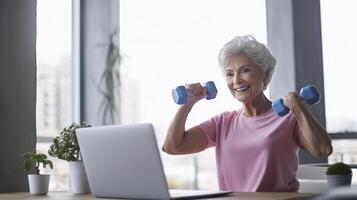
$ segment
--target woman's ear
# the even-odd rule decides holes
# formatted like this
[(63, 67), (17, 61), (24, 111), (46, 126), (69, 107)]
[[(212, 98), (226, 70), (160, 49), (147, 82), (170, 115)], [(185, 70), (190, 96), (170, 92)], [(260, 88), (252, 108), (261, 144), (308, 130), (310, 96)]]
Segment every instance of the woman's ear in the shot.
[(264, 72), (264, 82), (265, 88), (268, 83), (268, 80), (270, 76), (270, 70), (268, 70)]
[(269, 73), (270, 70), (268, 70), (264, 72), (264, 81), (266, 82), (268, 79), (269, 75), (270, 71)]

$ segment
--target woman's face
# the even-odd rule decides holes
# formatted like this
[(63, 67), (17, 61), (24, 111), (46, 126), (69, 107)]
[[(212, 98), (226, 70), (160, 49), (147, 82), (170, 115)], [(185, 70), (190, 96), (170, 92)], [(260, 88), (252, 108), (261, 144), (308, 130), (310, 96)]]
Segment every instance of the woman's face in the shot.
[(239, 101), (245, 103), (249, 103), (253, 101), (257, 95), (263, 92), (264, 88), (264, 83), (266, 79), (266, 74), (261, 70), (259, 66), (254, 63), (244, 54), (240, 54), (236, 55), (229, 56), (228, 64), (224, 69), (227, 85), (230, 91), (235, 98)]

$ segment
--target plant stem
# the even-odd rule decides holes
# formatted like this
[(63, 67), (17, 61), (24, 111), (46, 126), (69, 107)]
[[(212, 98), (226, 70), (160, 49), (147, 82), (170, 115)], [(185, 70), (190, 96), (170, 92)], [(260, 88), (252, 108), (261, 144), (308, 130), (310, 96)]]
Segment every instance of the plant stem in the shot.
[(35, 172), (36, 175), (39, 175), (40, 173), (39, 167), (39, 163), (36, 163)]

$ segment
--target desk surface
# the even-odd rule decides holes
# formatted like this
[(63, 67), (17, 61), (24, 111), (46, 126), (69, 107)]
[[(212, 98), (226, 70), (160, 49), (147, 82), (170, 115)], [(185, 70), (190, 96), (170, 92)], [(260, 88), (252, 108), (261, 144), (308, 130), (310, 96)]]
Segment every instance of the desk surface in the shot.
[[(206, 200), (219, 200), (217, 199), (224, 200), (282, 200), (286, 199), (293, 200), (304, 200), (311, 199), (308, 197), (313, 197), (317, 194), (305, 193), (275, 193), (259, 192), (255, 193), (251, 192), (238, 192), (232, 194), (228, 196), (217, 198), (209, 198)], [(37, 200), (41, 199), (52, 200), (94, 200), (105, 199), (103, 198), (94, 198), (89, 194), (79, 195), (73, 194), (69, 192), (50, 192), (44, 196), (36, 195), (32, 195), (27, 192), (22, 193), (0, 193), (0, 200), (9, 200), (7, 199), (16, 200)]]

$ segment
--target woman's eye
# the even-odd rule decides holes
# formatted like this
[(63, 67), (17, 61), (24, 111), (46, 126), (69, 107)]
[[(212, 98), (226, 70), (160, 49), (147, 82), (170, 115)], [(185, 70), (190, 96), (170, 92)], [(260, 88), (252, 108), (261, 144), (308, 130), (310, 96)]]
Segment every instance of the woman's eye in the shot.
[(245, 68), (241, 70), (242, 73), (246, 73), (250, 71), (250, 69), (249, 68)]
[(233, 76), (233, 73), (229, 72), (227, 74), (226, 72), (226, 77), (229, 77)]

